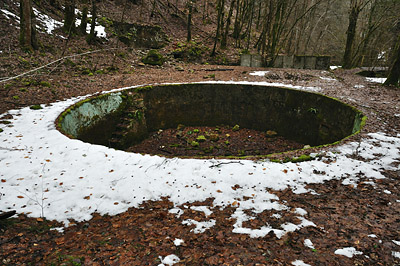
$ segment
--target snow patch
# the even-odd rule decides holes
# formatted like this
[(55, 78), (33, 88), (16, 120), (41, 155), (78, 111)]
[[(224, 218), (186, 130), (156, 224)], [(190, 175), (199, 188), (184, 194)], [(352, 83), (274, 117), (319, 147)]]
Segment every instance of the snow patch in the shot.
[(208, 221), (200, 222), (197, 221), (192, 219), (189, 219), (182, 221), (183, 226), (184, 225), (193, 225), (197, 226), (195, 228), (190, 231), (196, 233), (202, 233), (214, 226), (216, 224), (216, 220), (212, 219)]
[(252, 72), (248, 74), (254, 76), (259, 76), (264, 77), (265, 75), (266, 74), (270, 72), (271, 71), (254, 71), (256, 72)]
[(52, 34), (55, 29), (63, 26), (63, 23), (60, 22), (52, 18), (47, 15), (40, 12), (40, 11), (33, 7), (33, 11), (36, 17), (36, 18), (41, 24), (43, 28), (43, 31), (47, 33), (48, 34)]
[(364, 253), (360, 251), (358, 251), (353, 247), (348, 247), (341, 249), (337, 249), (334, 253), (338, 255), (342, 255), (351, 258), (355, 255), (361, 255)]
[(160, 255), (159, 258), (161, 260), (161, 264), (157, 265), (159, 266), (163, 266), (168, 265), (168, 266), (173, 265), (179, 262), (180, 260), (180, 258), (173, 254), (167, 256), (163, 259)]
[(376, 83), (381, 83), (383, 84), (386, 80), (386, 78), (376, 78), (366, 77), (367, 81), (373, 82)]
[(307, 211), (301, 208), (296, 208), (295, 211), (295, 213), (301, 215), (301, 216), (305, 216), (307, 213)]
[(282, 215), (275, 213), (277, 214), (272, 214), (271, 217), (278, 219), (282, 218)]
[(9, 11), (4, 9), (0, 9), (0, 10), (7, 19), (11, 20), (12, 18), (16, 20), (17, 23), (20, 23), (20, 19), (19, 16), (18, 16), (13, 13)]
[(301, 260), (298, 260), (291, 262), (292, 265), (297, 266), (312, 266), (309, 264), (305, 263)]
[(184, 212), (185, 211), (179, 208), (172, 208), (174, 209), (170, 209), (169, 212), (170, 213), (175, 214), (178, 219)]
[(212, 211), (210, 210), (209, 209), (207, 206), (192, 206), (190, 209), (197, 211), (204, 212), (205, 216), (207, 217), (212, 214)]
[(64, 233), (64, 227), (56, 227), (54, 228), (50, 228), (51, 231), (58, 231), (60, 233)]
[(309, 239), (305, 239), (304, 241), (304, 245), (309, 248), (311, 249), (315, 249), (315, 248), (311, 240)]
[(392, 251), (392, 256), (396, 258), (399, 258), (400, 260), (400, 252)]
[(393, 244), (394, 242), (395, 244), (400, 246), (400, 241), (392, 240)]
[(184, 242), (184, 240), (180, 239), (175, 239), (173, 242), (175, 246), (179, 246), (183, 244)]
[(337, 80), (333, 78), (320, 76), (320, 79), (328, 81), (337, 81)]

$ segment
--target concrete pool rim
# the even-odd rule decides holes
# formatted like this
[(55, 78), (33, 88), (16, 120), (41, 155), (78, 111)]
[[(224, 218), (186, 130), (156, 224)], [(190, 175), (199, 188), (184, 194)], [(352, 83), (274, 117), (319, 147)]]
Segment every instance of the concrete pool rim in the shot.
[[(245, 88), (255, 87), (265, 89), (276, 89), (291, 93), (294, 92), (298, 94), (311, 95), (325, 99), (326, 99), (355, 112), (354, 125), (351, 133), (341, 138), (331, 142), (318, 145), (312, 145), (308, 147), (294, 151), (289, 151), (278, 153), (258, 155), (256, 156), (222, 156), (217, 158), (234, 159), (260, 159), (271, 158), (278, 155), (295, 152), (306, 153), (310, 148), (317, 149), (337, 145), (359, 133), (365, 125), (367, 118), (363, 113), (354, 107), (335, 98), (316, 92), (307, 91), (287, 86), (272, 84), (265, 84), (233, 82), (223, 83), (225, 82), (200, 82), (198, 83), (186, 83), (160, 84), (142, 85), (123, 88), (109, 92), (98, 93), (80, 101), (70, 106), (61, 113), (55, 121), (57, 129), (66, 136), (73, 139), (79, 139), (79, 137), (66, 130), (63, 124), (66, 117), (86, 104), (95, 102), (97, 100), (110, 98), (121, 99), (126, 97), (126, 93), (141, 93), (155, 89), (163, 88), (161, 89), (183, 86), (211, 86), (209, 85), (219, 86), (223, 85), (228, 86), (239, 86)], [(290, 159), (295, 162), (313, 159), (308, 155), (301, 156)], [(187, 157), (179, 156), (179, 158), (209, 159), (215, 157), (205, 156)], [(121, 102), (116, 101), (117, 108), (112, 108), (106, 112), (107, 115), (113, 112), (120, 107)], [(157, 155), (163, 157), (178, 157), (176, 156), (171, 156)], [(103, 117), (97, 117), (93, 120), (101, 119)], [(312, 112), (315, 110), (307, 110)]]

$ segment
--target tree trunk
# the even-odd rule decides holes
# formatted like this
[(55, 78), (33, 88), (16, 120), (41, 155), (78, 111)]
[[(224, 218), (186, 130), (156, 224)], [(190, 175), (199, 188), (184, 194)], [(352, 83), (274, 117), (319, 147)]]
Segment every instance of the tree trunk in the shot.
[(214, 42), (213, 50), (212, 51), (211, 56), (215, 56), (216, 52), (216, 48), (218, 40), (220, 33), (223, 17), (224, 1), (226, 0), (218, 0), (217, 9), (218, 14), (217, 21), (217, 27), (216, 34)]
[(240, 29), (239, 31), (240, 25), (240, 10), (241, 4), (240, 0), (237, 0), (236, 9), (236, 13), (234, 25), (233, 34), (233, 38), (238, 39), (240, 34)]
[(20, 0), (20, 34), (19, 38), (20, 44), (22, 49), (30, 50), (37, 49), (38, 47), (36, 38), (35, 25), (34, 27), (33, 17), (34, 17), (31, 4), (31, 0)]
[(397, 39), (394, 45), (394, 49), (395, 53), (393, 57), (394, 59), (388, 75), (387, 79), (384, 84), (384, 85), (388, 85), (399, 86), (400, 78), (400, 19), (397, 23), (395, 33), (393, 33), (398, 35)]
[(253, 21), (254, 13), (254, 0), (252, 0), (249, 5), (250, 13), (250, 17), (247, 29), (247, 41), (246, 50), (249, 50), (250, 46), (251, 34)]
[(397, 86), (399, 85), (400, 75), (400, 40), (398, 41), (397, 50), (397, 54), (395, 60), (390, 69), (390, 71), (386, 81), (385, 81), (384, 85), (390, 85)]
[(86, 0), (83, 1), (83, 6), (81, 22), (79, 27), (79, 31), (81, 35), (86, 35), (87, 21), (88, 9), (88, 5)]
[(65, 14), (64, 27), (63, 25), (64, 32), (68, 33), (68, 34), (77, 32), (76, 31), (75, 26), (75, 0), (65, 0)]
[(343, 63), (342, 67), (345, 69), (349, 69), (353, 66), (352, 61), (352, 50), (355, 38), (358, 17), (361, 10), (357, 0), (351, 0), (350, 12), (349, 17), (349, 23), (347, 31), (347, 37), (346, 41), (345, 52), (343, 58)]
[(97, 10), (95, 1), (97, 0), (92, 0), (92, 5), (91, 12), (92, 16), (91, 23), (91, 27), (90, 32), (88, 36), (87, 41), (88, 44), (92, 44), (95, 42), (96, 38), (96, 33), (95, 29), (97, 14)]
[(227, 44), (227, 39), (231, 22), (231, 19), (233, 12), (235, 1), (236, 0), (232, 0), (231, 3), (230, 8), (229, 10), (224, 34), (222, 35), (221, 44), (221, 48), (225, 49)]
[(190, 42), (192, 37), (191, 38), (191, 33), (192, 17), (193, 4), (192, 0), (188, 0), (188, 13), (187, 30), (187, 42)]

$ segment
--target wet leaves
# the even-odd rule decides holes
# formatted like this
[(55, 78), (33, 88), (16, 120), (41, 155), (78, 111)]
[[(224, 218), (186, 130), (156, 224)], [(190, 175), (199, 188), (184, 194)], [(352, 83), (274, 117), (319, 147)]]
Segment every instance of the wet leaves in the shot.
[[(242, 224), (249, 228), (258, 229), (266, 225), (279, 229), (283, 223), (299, 224), (298, 215), (293, 209), (301, 208), (307, 211), (305, 218), (315, 223), (317, 227), (306, 227), (285, 235), (278, 239), (272, 231), (263, 238), (252, 238), (247, 235), (232, 233), (233, 226), (237, 220), (230, 218), (239, 206), (239, 201), (232, 202), (231, 206), (224, 209), (212, 207), (214, 199), (175, 206), (167, 199), (145, 202), (138, 208), (131, 208), (127, 212), (113, 216), (102, 216), (96, 213), (90, 221), (78, 223), (65, 229), (63, 234), (51, 229), (61, 225), (46, 220), (32, 219), (23, 216), (8, 220), (13, 224), (0, 227), (0, 243), (4, 243), (0, 251), (0, 255), (11, 264), (33, 263), (38, 264), (70, 264), (74, 261), (91, 265), (117, 264), (140, 265), (160, 265), (159, 255), (163, 258), (171, 254), (177, 255), (181, 260), (177, 265), (288, 265), (298, 259), (312, 265), (369, 265), (373, 264), (394, 265), (400, 261), (391, 255), (391, 250), (398, 251), (399, 247), (391, 241), (398, 238), (399, 209), (390, 206), (395, 203), (398, 192), (392, 188), (393, 194), (376, 194), (376, 189), (365, 183), (356, 188), (341, 185), (339, 179), (309, 186), (319, 194), (295, 194), (288, 190), (273, 192), (292, 210), (255, 213), (250, 210), (245, 212), (255, 218)], [(202, 233), (196, 234), (190, 231), (196, 226), (183, 225), (182, 221), (189, 220), (205, 222), (215, 218), (216, 224)], [(334, 255), (336, 249), (350, 246), (354, 247), (368, 257), (358, 255), (352, 258)], [(185, 211), (179, 218), (168, 210), (177, 207)], [(304, 239), (310, 239), (316, 248), (312, 250), (304, 245)], [(204, 211), (199, 211), (201, 206), (206, 206), (213, 212), (206, 218)], [(390, 182), (384, 180), (376, 186), (394, 186)], [(181, 239), (185, 242), (178, 247), (174, 243), (174, 239)], [(376, 238), (368, 237), (374, 233)]]

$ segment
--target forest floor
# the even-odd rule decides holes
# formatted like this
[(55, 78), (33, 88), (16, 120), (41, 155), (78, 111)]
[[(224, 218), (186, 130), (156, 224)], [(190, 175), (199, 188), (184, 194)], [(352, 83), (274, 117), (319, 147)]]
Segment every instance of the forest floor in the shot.
[[(387, 178), (374, 180), (372, 184), (361, 177), (357, 185), (343, 184), (343, 177), (319, 183), (308, 184), (306, 188), (319, 192), (297, 194), (291, 189), (269, 190), (287, 205), (307, 211), (306, 218), (318, 226), (308, 226), (285, 234), (279, 238), (272, 232), (261, 238), (233, 232), (235, 221), (232, 217), (238, 207), (234, 205), (223, 208), (213, 207), (213, 197), (202, 201), (189, 202), (177, 206), (167, 197), (154, 201), (147, 201), (122, 213), (110, 216), (93, 213), (93, 219), (81, 222), (71, 222), (75, 226), (64, 227), (58, 222), (41, 218), (30, 218), (23, 214), (0, 222), (1, 230), (0, 237), (2, 264), (10, 265), (153, 265), (173, 263), (175, 257), (167, 256), (174, 253), (180, 260), (176, 265), (396, 265), (400, 263), (399, 253), (400, 171), (382, 169), (381, 173)], [(257, 69), (233, 66), (227, 67), (204, 65), (182, 64), (178, 71), (175, 66), (162, 67), (136, 66), (133, 74), (104, 74), (93, 77), (84, 76), (74, 77), (66, 73), (51, 76), (52, 82), (66, 86), (57, 86), (57, 92), (53, 94), (51, 86), (29, 87), (25, 92), (13, 87), (6, 94), (3, 89), (0, 100), (2, 112), (36, 104), (48, 104), (75, 96), (90, 94), (109, 89), (142, 84), (181, 82), (222, 81), (244, 81), (289, 84), (318, 90), (322, 93), (339, 99), (356, 107), (368, 116), (368, 121), (361, 134), (348, 139), (346, 143), (369, 138), (368, 133), (379, 132), (395, 137), (400, 133), (399, 109), (400, 95), (398, 90), (372, 83), (350, 71), (321, 71), (282, 69)], [(280, 224), (299, 223), (295, 211), (277, 215), (272, 211), (264, 211), (253, 215), (255, 219), (243, 222), (243, 227), (258, 229), (267, 223), (278, 228)], [(187, 226), (182, 221), (204, 221), (209, 219), (216, 220), (216, 225), (201, 233), (195, 233), (195, 224)], [(336, 247), (351, 248), (343, 251), (347, 256), (335, 254)], [(207, 206), (212, 210), (211, 214), (197, 210), (199, 206)], [(178, 207), (186, 211), (180, 216), (170, 211)], [(9, 95), (20, 95), (19, 100), (11, 100)], [(10, 120), (13, 115), (5, 115), (2, 120)], [(400, 160), (398, 156), (396, 160), (398, 167)], [(305, 246), (312, 239), (311, 246)]]
[[(46, 45), (41, 51), (32, 54), (20, 52), (17, 40), (18, 30), (9, 26), (9, 21), (1, 17), (0, 26), (0, 77), (12, 77), (61, 58), (62, 54), (75, 55), (46, 68), (0, 84), (0, 129), (5, 131), (0, 132), (0, 211), (17, 210), (17, 216), (0, 221), (0, 264), (7, 265), (270, 265), (400, 265), (400, 146), (400, 90), (380, 85), (355, 74), (358, 70), (335, 69), (331, 71), (258, 68), (223, 65), (185, 63), (168, 56), (167, 48), (161, 51), (168, 57), (166, 63), (161, 67), (143, 65), (140, 60), (147, 50), (121, 48), (113, 50), (95, 46), (88, 47), (82, 39), (72, 38), (66, 47), (65, 40), (42, 35), (41, 39)], [(41, 156), (56, 156), (54, 151), (44, 154), (43, 138), (54, 138), (50, 128), (54, 125), (51, 119), (38, 130), (33, 126), (52, 112), (57, 104), (64, 104), (71, 98), (134, 85), (209, 81), (216, 82), (247, 82), (292, 86), (334, 97), (361, 110), (369, 119), (360, 133), (333, 147), (306, 149), (307, 153), (321, 153), (321, 159), (309, 162), (280, 164), (264, 161), (247, 161), (193, 160), (193, 175), (209, 177), (210, 196), (199, 196), (188, 188), (193, 185), (182, 175), (181, 168), (186, 168), (187, 160), (163, 159), (154, 163), (156, 156), (138, 157), (110, 150), (106, 157), (116, 154), (151, 165), (146, 169), (140, 165), (128, 170), (148, 178), (151, 169), (164, 167), (162, 175), (182, 180), (184, 185), (172, 193), (162, 191), (150, 200), (140, 200), (138, 204), (117, 202), (116, 198), (125, 196), (123, 187), (113, 188), (103, 200), (111, 202), (110, 207), (90, 205), (87, 209), (79, 205), (95, 198), (96, 194), (69, 194), (61, 199), (62, 205), (54, 209), (46, 209), (45, 215), (35, 206), (44, 202), (13, 194), (17, 187), (27, 194), (31, 188), (23, 182), (49, 164), (66, 178), (70, 171), (77, 170), (81, 181), (90, 180), (87, 186), (95, 187), (102, 183), (111, 188), (114, 181), (106, 183), (110, 175), (118, 175), (120, 169), (113, 169), (99, 175), (96, 169), (102, 167), (100, 158), (86, 161), (92, 154), (86, 154), (78, 159), (68, 156), (84, 149), (97, 149), (96, 145), (83, 146), (74, 141), (61, 138), (58, 131), (52, 146), (66, 145), (74, 148), (57, 151), (64, 156), (55, 159)], [(279, 184), (289, 173), (292, 177), (283, 182), (284, 186), (264, 185), (258, 192), (257, 183), (269, 178)], [(217, 200), (227, 194), (226, 187), (241, 200), (223, 204)], [(212, 179), (221, 173), (236, 180), (223, 182), (227, 186), (219, 189), (220, 179)], [(14, 141), (28, 138), (30, 134), (36, 143), (24, 142), (20, 151)], [(348, 145), (358, 151), (343, 152), (343, 157), (334, 157), (338, 149), (345, 150)], [(62, 197), (64, 191), (51, 188), (52, 197)], [(37, 167), (24, 162), (38, 156)], [(43, 110), (31, 110), (24, 107), (42, 104)], [(279, 174), (261, 175), (264, 171), (278, 169)], [(67, 180), (56, 181), (58, 187), (67, 186)], [(300, 151), (294, 151), (286, 156), (298, 156)], [(275, 204), (273, 208), (262, 208), (267, 203)], [(18, 119), (30, 122), (25, 125), (18, 124)], [(384, 165), (380, 168), (372, 163), (378, 161)], [(254, 186), (246, 187), (247, 182), (257, 182)], [(236, 60), (228, 54), (227, 59), (231, 63)], [(184, 200), (178, 200), (179, 195), (188, 195)], [(76, 203), (75, 209), (64, 207)], [(262, 198), (273, 195), (273, 201)], [(262, 234), (269, 228), (275, 228), (267, 234)], [(55, 214), (66, 215), (57, 220)], [(24, 127), (25, 137), (18, 130)], [(39, 159), (47, 160), (43, 167)], [(107, 213), (113, 208), (121, 208), (116, 211)], [(75, 182), (66, 190), (75, 188)], [(69, 169), (61, 169), (67, 164)]]

